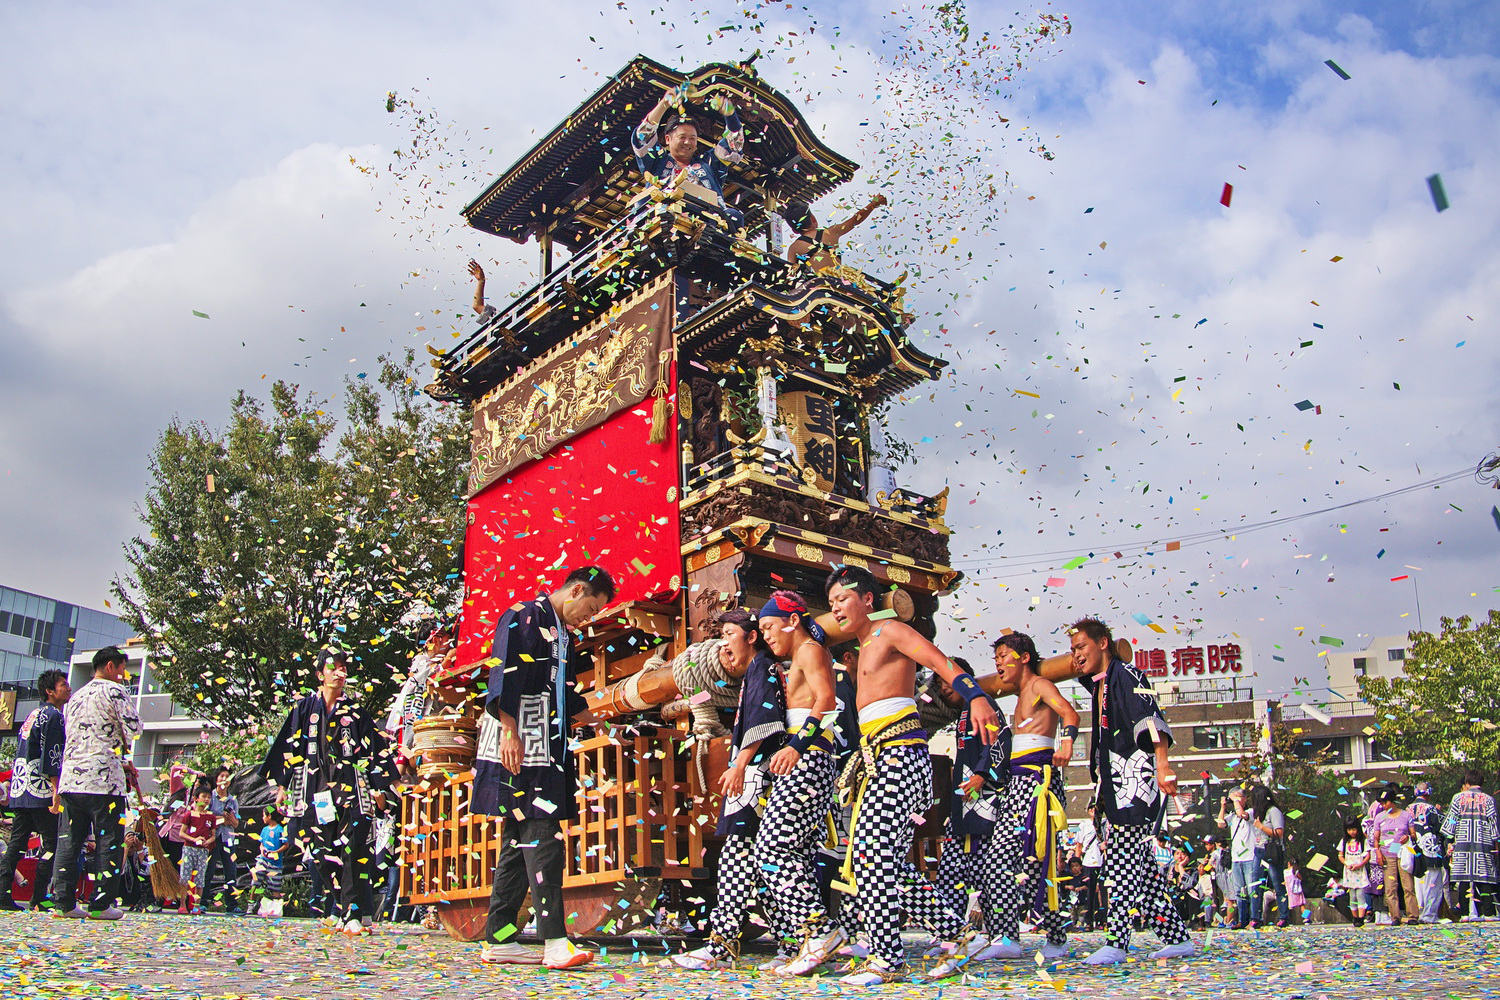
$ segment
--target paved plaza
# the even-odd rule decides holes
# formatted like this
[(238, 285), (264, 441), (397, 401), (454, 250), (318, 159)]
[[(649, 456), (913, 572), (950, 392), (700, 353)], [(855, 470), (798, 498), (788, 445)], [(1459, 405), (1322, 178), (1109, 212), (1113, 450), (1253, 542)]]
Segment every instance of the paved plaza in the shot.
[[(408, 925), (352, 941), (311, 921), (131, 913), (118, 923), (60, 921), (28, 913), (0, 913), (6, 943), (0, 966), (0, 997), (171, 998), (381, 998), (558, 997), (582, 991), (589, 997), (754, 1000), (818, 994), (841, 996), (873, 992), (890, 997), (976, 997), (1275, 998), (1500, 998), (1500, 924), (1389, 928), (1315, 927), (1232, 934), (1215, 932), (1200, 958), (1186, 962), (1156, 963), (1141, 955), (1123, 968), (1094, 970), (1070, 959), (1042, 968), (1033, 961), (988, 964), (970, 976), (934, 984), (920, 979), (871, 991), (844, 987), (831, 975), (792, 983), (751, 969), (693, 974), (661, 965), (668, 946), (658, 940), (610, 943), (598, 964), (567, 973), (479, 966), (478, 948)], [(1099, 934), (1077, 938), (1080, 956), (1099, 943)], [(912, 938), (914, 967), (924, 964)], [(1151, 945), (1150, 935), (1137, 938), (1137, 945)]]

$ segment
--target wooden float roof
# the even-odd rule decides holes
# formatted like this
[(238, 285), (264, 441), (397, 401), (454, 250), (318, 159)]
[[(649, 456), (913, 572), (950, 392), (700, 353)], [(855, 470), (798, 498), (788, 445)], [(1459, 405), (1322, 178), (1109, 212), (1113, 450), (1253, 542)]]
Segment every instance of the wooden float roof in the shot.
[[(764, 199), (813, 201), (852, 178), (859, 165), (823, 144), (792, 101), (765, 84), (748, 64), (708, 64), (690, 73), (677, 72), (644, 56), (636, 56), (489, 186), (462, 212), (472, 227), (519, 242), (547, 234), (567, 248), (582, 246), (625, 211), (629, 197), (642, 182), (630, 145), (630, 132), (668, 89), (689, 82), (699, 100), (722, 93), (734, 101), (746, 129), (745, 162), (732, 168), (725, 195), (745, 212), (752, 232), (765, 224)], [(704, 141), (716, 142), (722, 125), (701, 105), (689, 105)]]

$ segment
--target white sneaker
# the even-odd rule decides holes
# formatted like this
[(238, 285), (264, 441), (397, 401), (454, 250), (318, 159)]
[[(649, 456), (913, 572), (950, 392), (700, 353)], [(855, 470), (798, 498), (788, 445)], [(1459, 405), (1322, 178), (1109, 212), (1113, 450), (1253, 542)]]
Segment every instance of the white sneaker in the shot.
[(480, 961), (485, 964), (541, 965), (542, 957), (537, 951), (514, 942), (507, 942), (499, 944), (485, 944), (481, 950)]
[(790, 961), (794, 956), (784, 951), (778, 951), (772, 958), (757, 965), (756, 967), (758, 971), (767, 972), (775, 972)]
[(1072, 949), (1068, 942), (1064, 942), (1056, 944), (1046, 943), (1045, 942), (1040, 952), (1044, 960), (1052, 961), (1068, 957), (1072, 954)]
[(1197, 948), (1195, 943), (1191, 939), (1177, 944), (1167, 945), (1151, 953), (1149, 958), (1156, 959), (1169, 959), (1189, 957), (1197, 955)]
[(122, 919), (124, 911), (118, 907), (111, 906), (106, 909), (101, 911), (88, 911), (87, 915), (87, 919), (92, 920), (116, 921)]
[(796, 956), (782, 966), (777, 972), (782, 975), (797, 976), (809, 974), (836, 955), (840, 946), (847, 940), (847, 934), (842, 927), (835, 926), (830, 928), (823, 934), (805, 939)]
[(351, 936), (358, 936), (362, 934), (370, 933), (369, 929), (364, 926), (358, 919), (351, 919), (344, 924), (342, 930), (344, 934)]
[(80, 906), (75, 906), (72, 910), (54, 909), (49, 912), (49, 917), (59, 919), (86, 919), (88, 915), (88, 911)]
[(999, 959), (1012, 960), (1017, 960), (1024, 957), (1024, 952), (1019, 942), (1003, 938), (999, 941), (990, 944), (976, 953), (973, 957), (977, 961), (986, 961)]
[(548, 970), (565, 970), (579, 967), (591, 963), (595, 956), (592, 951), (576, 948), (567, 937), (549, 939), (545, 942), (542, 963)]
[(690, 970), (701, 971), (732, 967), (732, 961), (723, 960), (716, 957), (707, 945), (692, 951), (671, 956), (671, 960), (677, 967)]
[(1113, 946), (1105, 945), (1083, 960), (1084, 964), (1096, 966), (1103, 966), (1119, 964), (1125, 962), (1128, 956), (1126, 950)]

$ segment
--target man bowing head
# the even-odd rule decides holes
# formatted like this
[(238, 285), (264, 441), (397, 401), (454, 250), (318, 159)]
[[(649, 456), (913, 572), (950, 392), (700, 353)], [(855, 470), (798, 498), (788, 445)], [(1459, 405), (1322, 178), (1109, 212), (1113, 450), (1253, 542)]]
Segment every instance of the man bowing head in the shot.
[[(592, 953), (574, 948), (566, 936), (562, 895), (565, 854), (561, 823), (576, 818), (576, 776), (567, 741), (569, 719), (585, 711), (585, 703), (574, 687), (578, 658), (569, 632), (594, 618), (614, 597), (617, 589), (608, 573), (592, 565), (570, 571), (560, 588), (510, 607), (497, 623), (488, 676), (485, 712), (481, 725), (471, 812), (504, 818), (502, 845), (496, 864), (481, 961), (486, 963), (540, 965), (559, 970), (589, 963)], [(541, 954), (518, 943), (517, 914), (529, 888), (544, 949)]]

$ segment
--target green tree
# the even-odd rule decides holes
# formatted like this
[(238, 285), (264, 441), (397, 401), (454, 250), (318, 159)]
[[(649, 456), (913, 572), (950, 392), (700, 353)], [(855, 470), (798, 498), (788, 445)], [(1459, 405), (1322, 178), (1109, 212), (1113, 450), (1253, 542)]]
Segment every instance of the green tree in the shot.
[(459, 405), (434, 403), (419, 393), (411, 351), (398, 360), (382, 357), (378, 380), (346, 380), (344, 432), (331, 444), (336, 425), (326, 400), (279, 381), (271, 389), (269, 411), (243, 391), (233, 400), (228, 428), (217, 434), (205, 424), (175, 421), (163, 432), (149, 463), (154, 482), (138, 512), (147, 531), (124, 545), (130, 574), (113, 582), (123, 616), (145, 638), (156, 674), (176, 701), (229, 730), (279, 714), (294, 695), (315, 685), (318, 653), (331, 644), (350, 650), (356, 661), (350, 684), (369, 706), (382, 708), (419, 645), (420, 616), (452, 607), (462, 589), (457, 562), (463, 531), (462, 494), (468, 467), (467, 412)]
[(1417, 631), (1409, 633), (1411, 646), (1401, 678), (1366, 677), (1359, 680), (1361, 697), (1376, 710), (1379, 733), (1396, 759), (1432, 760), (1442, 769), (1466, 766), (1488, 766), (1500, 756), (1500, 610), (1489, 610), (1488, 620), (1476, 624), (1471, 617), (1442, 618), (1440, 634)]

